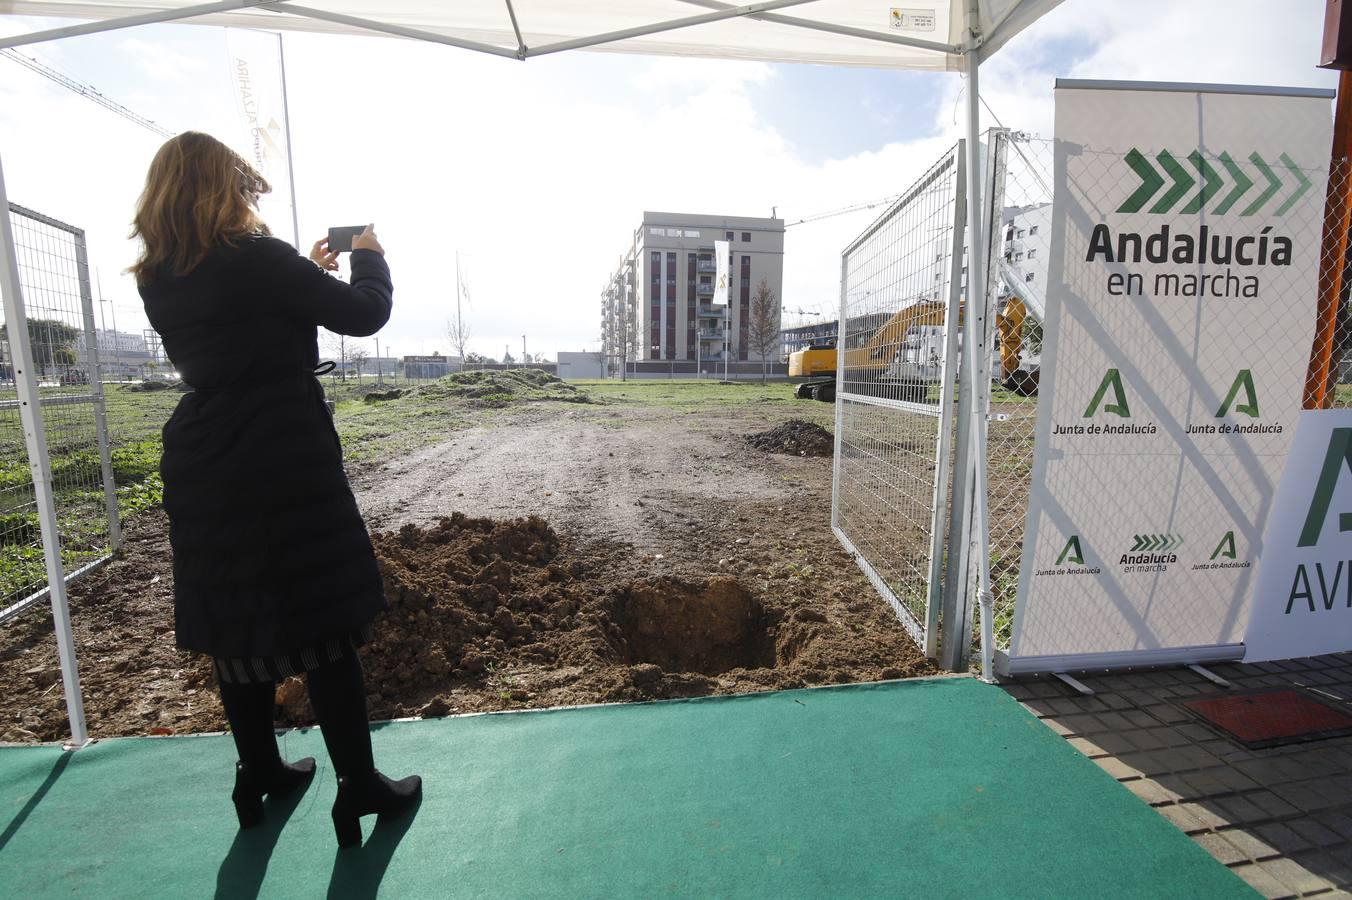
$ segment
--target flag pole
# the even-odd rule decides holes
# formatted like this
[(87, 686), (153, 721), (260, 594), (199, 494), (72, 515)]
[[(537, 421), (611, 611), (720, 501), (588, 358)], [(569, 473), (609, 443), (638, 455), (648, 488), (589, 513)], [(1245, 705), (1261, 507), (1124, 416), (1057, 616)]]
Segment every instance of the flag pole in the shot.
[(298, 221), (298, 207), (296, 201), (296, 186), (293, 162), (293, 148), (289, 116), (289, 107), (283, 41), (283, 35), (279, 32), (275, 32), (278, 42), (279, 61), (282, 92), (283, 118), (287, 152), (286, 157), (294, 237), (297, 250), (302, 250)]

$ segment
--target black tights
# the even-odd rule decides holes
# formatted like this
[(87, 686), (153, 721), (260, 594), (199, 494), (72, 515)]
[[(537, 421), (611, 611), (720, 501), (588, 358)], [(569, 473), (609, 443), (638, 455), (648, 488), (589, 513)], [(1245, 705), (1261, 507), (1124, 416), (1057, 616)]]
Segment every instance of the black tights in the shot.
[[(309, 696), (336, 774), (343, 777), (362, 776), (373, 772), (374, 766), (368, 725), (364, 680), (360, 662), (355, 653), (306, 673)], [(259, 771), (269, 771), (280, 763), (274, 728), (275, 683), (237, 684), (221, 682), (219, 686), (223, 704), (241, 762)]]

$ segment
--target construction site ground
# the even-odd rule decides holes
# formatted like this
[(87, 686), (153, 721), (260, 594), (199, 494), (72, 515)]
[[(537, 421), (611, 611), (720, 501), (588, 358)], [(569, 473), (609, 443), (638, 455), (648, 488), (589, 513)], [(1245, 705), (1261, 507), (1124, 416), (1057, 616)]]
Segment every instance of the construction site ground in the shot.
[[(367, 401), (350, 388), (336, 410), (355, 494), (373, 532), (391, 606), (365, 653), (372, 719), (723, 694), (891, 679), (935, 672), (830, 532), (831, 458), (805, 455), (792, 440), (778, 453), (752, 447), (747, 438), (799, 418), (792, 434), (831, 424), (832, 406), (793, 399), (791, 385), (641, 382), (571, 385), (493, 375), (479, 380), (414, 386)], [(174, 648), (171, 569), (165, 517), (154, 507), (129, 521), (119, 557), (72, 588), (72, 614), (89, 727), (94, 736), (175, 734), (225, 728), (208, 661)], [(40, 606), (0, 628), (0, 679), (12, 687), (0, 702), (0, 741), (59, 741), (68, 730), (50, 613)], [(294, 679), (279, 691), (279, 723), (304, 726), (312, 721), (302, 682)], [(172, 405), (150, 394), (147, 428)], [(120, 421), (137, 418), (120, 407)]]

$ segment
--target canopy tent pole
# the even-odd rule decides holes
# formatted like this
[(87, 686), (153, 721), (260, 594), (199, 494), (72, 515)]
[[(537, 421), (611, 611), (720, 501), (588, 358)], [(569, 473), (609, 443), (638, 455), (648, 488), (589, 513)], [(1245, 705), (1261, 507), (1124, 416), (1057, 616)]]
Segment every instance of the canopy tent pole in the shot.
[(527, 49), (512, 2), (512, 0), (505, 0), (510, 20), (517, 40), (519, 57), (524, 58)]
[(767, 0), (763, 2), (734, 7), (729, 6), (710, 13), (678, 19), (646, 26), (642, 26), (558, 42), (526, 50), (524, 56), (531, 57), (589, 47), (728, 19), (751, 16), (764, 11), (816, 2), (816, 0)]
[(287, 0), (217, 0), (217, 2), (102, 20), (31, 33), (0, 38), (0, 49), (46, 42), (70, 37), (116, 30), (148, 24), (170, 22), (241, 9), (268, 7), (287, 2)]
[[(982, 643), (983, 678), (991, 678), (991, 601), (989, 551), (987, 546), (986, 447), (986, 409), (982, 379), (989, 379), (986, 342), (986, 271), (987, 233), (982, 201), (983, 170), (981, 165), (979, 77), (980, 41), (977, 0), (969, 0), (966, 25), (968, 46), (963, 55), (967, 82), (966, 113), (967, 227), (967, 282), (963, 347), (965, 380), (959, 390), (968, 399), (969, 421), (957, 423), (960, 437), (966, 431), (966, 479), (954, 479), (965, 488), (953, 496), (953, 520), (964, 521), (963, 507), (970, 503), (970, 527), (956, 533), (961, 546), (949, 549), (960, 557), (954, 595), (945, 605), (945, 614), (955, 619), (945, 623), (941, 665), (954, 670), (964, 666), (969, 651), (973, 608), (973, 589), (982, 605), (983, 638)], [(962, 447), (956, 458), (963, 459)]]
[(377, 21), (335, 12), (288, 4), (286, 12), (292, 15), (335, 23), (365, 30), (455, 47), (461, 49), (476, 51), (511, 59), (523, 59), (521, 51), (485, 43), (458, 38), (436, 32)]
[(0, 296), (11, 349), (11, 361), (34, 489), (34, 502), (38, 515), (64, 691), (71, 734), (68, 749), (79, 749), (89, 742), (67, 597), (65, 573), (60, 548), (60, 534), (54, 497), (51, 464), (26, 314), (22, 301), (16, 248), (9, 204), (0, 165)]
[[(744, 13), (745, 18), (772, 23), (831, 33), (851, 37), (952, 54), (964, 53), (965, 47), (899, 35), (895, 35), (805, 19), (769, 12)], [(680, 0), (686, 3), (711, 9), (730, 10), (732, 5), (715, 0)]]

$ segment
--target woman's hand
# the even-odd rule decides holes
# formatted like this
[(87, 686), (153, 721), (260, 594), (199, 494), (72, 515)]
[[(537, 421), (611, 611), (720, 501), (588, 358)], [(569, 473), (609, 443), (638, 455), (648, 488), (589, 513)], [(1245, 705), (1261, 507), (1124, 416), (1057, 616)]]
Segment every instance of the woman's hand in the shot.
[(339, 253), (328, 249), (327, 236), (315, 242), (308, 258), (321, 268), (331, 272), (339, 269), (338, 260)]
[(363, 232), (353, 238), (352, 247), (353, 250), (363, 249), (372, 250), (383, 256), (384, 252), (383, 248), (377, 239), (373, 224), (369, 224)]

